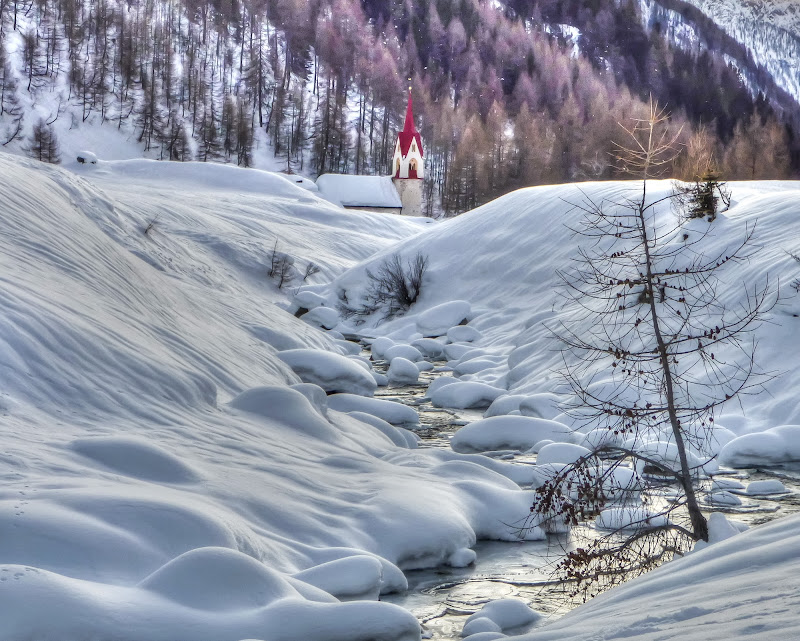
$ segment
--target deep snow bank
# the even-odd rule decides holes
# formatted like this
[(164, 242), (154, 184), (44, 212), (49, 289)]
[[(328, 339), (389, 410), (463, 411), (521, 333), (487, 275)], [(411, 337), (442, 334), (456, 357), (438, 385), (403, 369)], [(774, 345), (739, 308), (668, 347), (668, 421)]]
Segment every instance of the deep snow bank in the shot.
[(330, 276), (369, 254), (425, 227), (423, 222), (344, 211), (269, 173), (206, 165), (128, 161), (58, 168), (0, 153), (0, 440), (0, 637), (5, 641), (134, 637), (140, 641), (191, 638), (197, 641), (379, 639), (417, 639), (420, 627), (408, 613), (383, 603), (341, 604), (333, 596), (373, 595), (405, 586), (400, 567), (462, 562), (477, 536), (509, 537), (507, 522), (526, 510), (531, 497), (508, 479), (519, 471), (509, 464), (468, 483), (436, 478), (441, 457), (396, 447), (416, 444), (370, 419), (363, 421), (326, 407), (324, 391), (302, 380), (279, 356), (283, 350), (316, 349), (346, 358), (351, 348), (285, 312), (286, 296), (267, 275), (273, 249), (290, 256), (301, 270), (312, 259)]
[[(423, 336), (430, 311), (447, 303), (467, 305), (469, 326), (479, 331), (480, 338), (469, 343), (458, 338), (445, 340), (446, 326), (437, 328), (449, 360), (462, 380), (484, 382), (523, 397), (555, 391), (562, 358), (549, 330), (562, 321), (572, 322), (558, 295), (557, 271), (569, 270), (581, 240), (569, 228), (578, 225), (582, 214), (577, 208), (589, 202), (609, 207), (641, 192), (641, 182), (610, 182), (538, 187), (520, 190), (392, 246), (335, 279), (329, 286), (314, 288), (333, 301), (344, 294), (350, 302), (360, 300), (367, 286), (366, 269), (373, 270), (395, 252), (407, 261), (419, 252), (430, 260), (420, 298), (406, 314), (376, 327), (374, 321), (353, 328), (367, 335), (389, 336), (398, 343), (409, 343)], [(800, 422), (800, 400), (787, 383), (800, 375), (800, 361), (790, 356), (800, 350), (800, 300), (788, 283), (800, 276), (800, 267), (786, 252), (800, 252), (800, 182), (767, 182), (729, 183), (733, 198), (731, 209), (719, 215), (716, 222), (690, 221), (668, 242), (678, 243), (685, 232), (691, 241), (703, 237), (700, 246), (692, 248), (712, 256), (744, 238), (747, 227), (757, 226), (753, 245), (760, 250), (747, 262), (726, 265), (720, 272), (719, 301), (733, 311), (754, 288), (769, 279), (775, 288), (780, 279), (782, 298), (770, 321), (753, 334), (758, 345), (757, 360), (763, 369), (783, 374), (768, 386), (769, 394), (743, 395), (744, 417), (738, 407), (725, 408), (716, 421), (737, 435)], [(658, 201), (671, 194), (671, 181), (649, 181), (648, 199)], [(674, 226), (675, 216), (668, 201), (655, 208), (657, 225)], [(551, 419), (558, 413), (543, 405), (533, 415)], [(570, 326), (580, 335), (580, 327)]]
[(648, 574), (600, 595), (544, 628), (523, 636), (511, 637), (520, 641), (605, 640), (630, 639), (638, 641), (679, 638), (688, 641), (706, 641), (710, 639), (742, 640), (747, 639), (772, 640), (800, 638), (800, 622), (796, 614), (800, 601), (797, 589), (797, 560), (800, 556), (800, 517), (794, 515), (748, 531), (669, 563)]

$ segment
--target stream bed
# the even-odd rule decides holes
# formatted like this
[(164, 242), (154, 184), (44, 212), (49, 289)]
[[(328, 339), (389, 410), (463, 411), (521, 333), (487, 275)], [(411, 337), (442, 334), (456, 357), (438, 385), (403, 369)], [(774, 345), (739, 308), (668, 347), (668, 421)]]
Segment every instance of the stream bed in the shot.
[[(577, 606), (579, 602), (568, 598), (561, 583), (552, 580), (550, 568), (562, 555), (569, 542), (568, 535), (549, 535), (547, 540), (514, 542), (480, 541), (473, 547), (478, 556), (475, 564), (465, 568), (440, 567), (406, 572), (409, 585), (407, 592), (383, 596), (382, 600), (396, 604), (412, 612), (422, 624), (426, 638), (438, 641), (457, 641), (467, 617), (491, 600), (512, 597), (520, 598), (544, 616), (532, 625), (505, 633), (521, 633), (547, 624)], [(449, 437), (462, 426), (483, 417), (483, 410), (456, 410), (433, 407), (425, 395), (428, 384), (437, 377), (450, 375), (443, 363), (435, 363), (435, 370), (421, 373), (418, 385), (379, 387), (374, 397), (399, 402), (414, 407), (419, 412), (421, 428), (414, 431), (422, 438), (420, 448), (449, 448)], [(753, 527), (800, 511), (800, 464), (772, 468), (722, 470), (716, 477), (724, 476), (744, 483), (772, 479), (781, 480), (787, 493), (771, 496), (740, 496), (743, 505), (733, 507), (714, 506), (714, 511), (722, 511), (731, 518)], [(535, 455), (515, 453), (512, 460), (523, 463), (535, 463)], [(386, 364), (379, 361), (374, 364), (376, 371), (386, 372)]]

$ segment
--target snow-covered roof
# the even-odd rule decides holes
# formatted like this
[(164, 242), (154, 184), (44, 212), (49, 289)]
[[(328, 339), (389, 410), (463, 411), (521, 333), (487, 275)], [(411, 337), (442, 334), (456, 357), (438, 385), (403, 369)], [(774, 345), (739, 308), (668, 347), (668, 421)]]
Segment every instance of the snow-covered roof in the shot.
[(323, 174), (317, 180), (317, 185), (321, 196), (331, 202), (347, 207), (359, 207), (402, 208), (402, 203), (390, 176), (370, 176), (335, 174)]

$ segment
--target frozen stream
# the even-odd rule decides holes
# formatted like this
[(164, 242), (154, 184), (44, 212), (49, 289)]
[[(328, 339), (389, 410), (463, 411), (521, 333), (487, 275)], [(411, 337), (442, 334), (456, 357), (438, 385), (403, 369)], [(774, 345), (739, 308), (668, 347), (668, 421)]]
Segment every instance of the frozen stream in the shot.
[[(431, 638), (438, 641), (458, 641), (466, 618), (489, 601), (509, 597), (518, 597), (545, 616), (533, 627), (543, 625), (562, 615), (577, 604), (565, 598), (560, 585), (549, 580), (548, 564), (559, 557), (567, 541), (564, 535), (551, 535), (547, 541), (513, 542), (480, 541), (474, 548), (478, 556), (476, 565), (465, 568), (444, 567), (406, 572), (410, 588), (405, 593), (388, 595), (383, 600), (402, 606), (416, 615)], [(420, 373), (420, 385), (378, 388), (375, 397), (413, 405), (419, 412), (422, 429), (417, 432), (424, 438), (421, 447), (449, 447), (449, 438), (460, 426), (482, 418), (483, 410), (454, 410), (434, 408), (425, 397), (426, 386), (435, 378), (450, 373), (435, 371)], [(755, 525), (800, 511), (800, 465), (787, 468), (731, 470), (724, 475), (745, 482), (778, 478), (786, 487), (788, 494), (765, 498), (742, 496), (742, 505), (734, 508), (715, 508), (740, 521)], [(533, 463), (536, 457), (517, 454), (514, 458), (520, 462)], [(379, 361), (375, 370), (385, 371), (386, 367)]]

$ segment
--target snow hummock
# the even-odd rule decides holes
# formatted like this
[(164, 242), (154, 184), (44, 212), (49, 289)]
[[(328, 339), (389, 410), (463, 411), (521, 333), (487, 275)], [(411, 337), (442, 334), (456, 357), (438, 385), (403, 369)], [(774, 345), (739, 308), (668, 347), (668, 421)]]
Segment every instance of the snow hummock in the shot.
[(800, 425), (782, 425), (762, 432), (742, 435), (730, 441), (723, 446), (719, 454), (720, 462), (726, 465), (743, 467), (791, 461), (800, 461)]
[(417, 384), (419, 376), (420, 370), (414, 362), (402, 357), (396, 357), (391, 359), (391, 363), (387, 374), (390, 383), (397, 385), (412, 385)]
[(444, 335), (452, 328), (468, 320), (471, 312), (471, 306), (469, 302), (462, 300), (452, 300), (431, 308), (419, 314), (416, 320), (417, 330), (425, 337), (435, 337)]
[[(451, 439), (451, 445), (454, 450), (468, 452), (508, 449), (528, 450), (542, 440), (549, 439), (567, 442), (573, 437), (571, 431), (567, 426), (550, 420), (519, 416), (496, 416), (472, 422), (458, 430)], [(448, 385), (439, 391), (446, 391), (454, 385)]]
[(433, 406), (464, 409), (487, 407), (499, 396), (503, 394), (503, 390), (484, 383), (468, 381), (464, 382), (455, 380), (452, 384), (443, 385), (429, 394)]
[(386, 400), (365, 397), (353, 394), (339, 393), (328, 396), (328, 408), (342, 412), (361, 412), (378, 417), (393, 425), (415, 425), (419, 423), (419, 416), (416, 410), (406, 405)]
[(372, 396), (377, 386), (375, 380), (370, 373), (353, 361), (339, 354), (311, 349), (293, 349), (280, 352), (277, 356), (288, 365), (304, 382), (316, 384), (329, 393), (343, 392), (365, 396)]
[(467, 619), (462, 636), (466, 636), (468, 626), (479, 620), (486, 619), (495, 624), (498, 630), (505, 631), (527, 625), (541, 619), (542, 615), (531, 608), (524, 601), (514, 598), (505, 598), (492, 601), (483, 606), (479, 611), (473, 614)]

